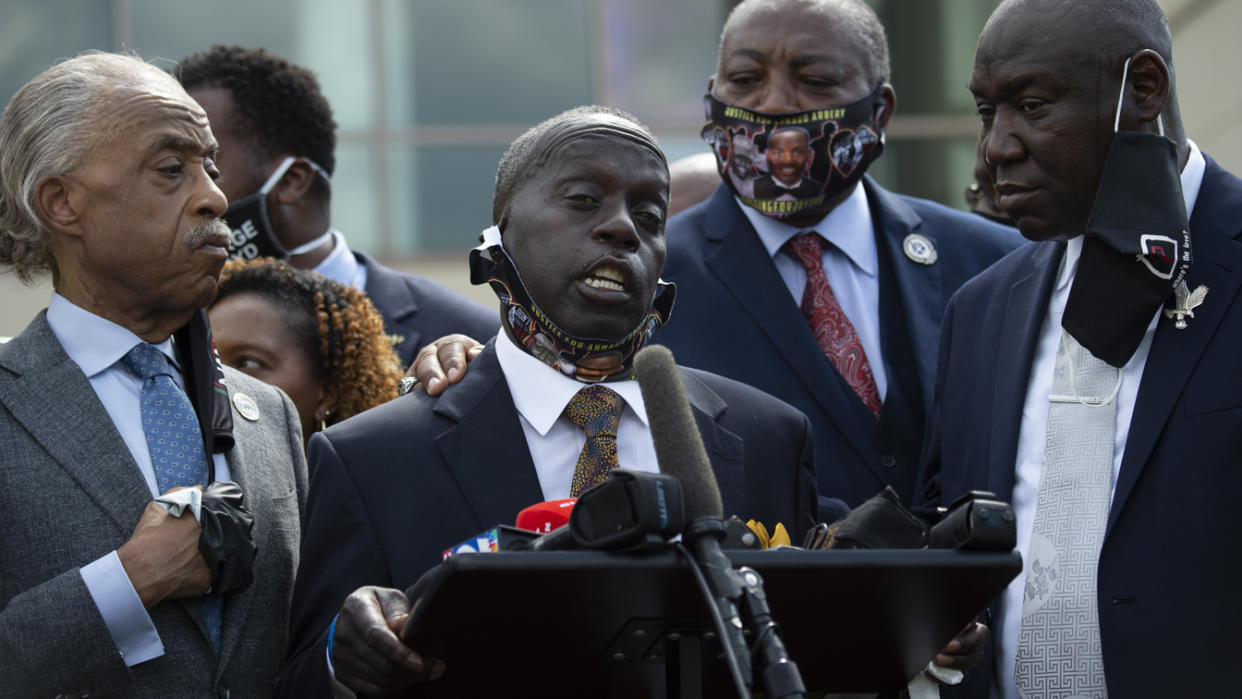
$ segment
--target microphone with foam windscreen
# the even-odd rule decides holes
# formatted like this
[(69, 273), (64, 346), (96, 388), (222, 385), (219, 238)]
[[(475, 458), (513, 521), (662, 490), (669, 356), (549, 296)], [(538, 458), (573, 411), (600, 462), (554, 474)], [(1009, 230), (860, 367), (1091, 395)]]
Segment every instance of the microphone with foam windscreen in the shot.
[(682, 536), (703, 571), (723, 623), (722, 638), (738, 693), (746, 697), (753, 682), (750, 653), (745, 640), (739, 604), (750, 622), (756, 622), (756, 652), (767, 693), (774, 698), (803, 696), (805, 690), (795, 663), (790, 660), (768, 611), (762, 590), (762, 579), (753, 570), (736, 571), (721, 548), (728, 531), (723, 521), (723, 501), (671, 351), (662, 346), (650, 345), (636, 353), (634, 364), (646, 411), (660, 471), (680, 480), (687, 524)]
[(752, 686), (751, 664), (737, 607), (745, 588), (720, 547), (727, 532), (722, 520), (723, 508), (721, 496), (671, 352), (663, 346), (651, 345), (639, 350), (634, 359), (635, 372), (642, 394), (660, 471), (677, 478), (681, 484), (687, 526), (682, 536), (705, 575), (720, 616), (724, 620), (725, 650), (732, 658), (730, 669), (747, 690)]

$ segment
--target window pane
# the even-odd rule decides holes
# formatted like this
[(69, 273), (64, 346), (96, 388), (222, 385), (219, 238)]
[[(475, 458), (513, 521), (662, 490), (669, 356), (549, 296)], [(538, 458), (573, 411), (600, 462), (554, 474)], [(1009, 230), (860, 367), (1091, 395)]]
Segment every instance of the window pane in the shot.
[(111, 3), (92, 0), (5, 0), (0, 27), (0, 100), (5, 105), (21, 86), (60, 59), (72, 57), (87, 49), (109, 50), (112, 43)]
[[(493, 124), (498, 123), (533, 124), (562, 110), (592, 101), (589, 4), (580, 0), (470, 0), (414, 0), (410, 7), (393, 13), (405, 22), (404, 51), (388, 68), (391, 82), (410, 81), (418, 89), (397, 91), (407, 102), (391, 106), (391, 113), (405, 123)], [(392, 0), (383, 4), (386, 11), (403, 2)]]
[(262, 47), (316, 73), (322, 89), (333, 109), (335, 118), (341, 130), (362, 129), (371, 126), (373, 90), (368, 17), (365, 4), (324, 0), (214, 0), (202, 3), (188, 3), (181, 0), (132, 0), (133, 44), (145, 58), (159, 57), (174, 61), (191, 54), (209, 49), (214, 44), (234, 44), (250, 47)]

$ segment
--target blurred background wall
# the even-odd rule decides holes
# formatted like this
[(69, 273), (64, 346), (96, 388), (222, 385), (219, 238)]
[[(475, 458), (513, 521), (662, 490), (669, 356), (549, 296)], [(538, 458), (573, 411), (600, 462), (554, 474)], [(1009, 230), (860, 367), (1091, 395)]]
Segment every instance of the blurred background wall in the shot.
[[(340, 127), (333, 191), (333, 221), (355, 248), (372, 253), (395, 267), (436, 278), (491, 304), (491, 291), (467, 285), (464, 253), (489, 223), (494, 168), (506, 145), (529, 126), (564, 109), (592, 102), (617, 106), (635, 114), (654, 128), (671, 160), (707, 150), (696, 134), (703, 122), (702, 96), (714, 67), (718, 36), (732, 0), (209, 0), (5, 0), (0, 10), (0, 103), (51, 63), (87, 49), (130, 50), (167, 64), (217, 43), (262, 46), (316, 71)], [(886, 187), (964, 209), (962, 191), (969, 182), (978, 122), (967, 86), (976, 38), (997, 0), (870, 0), (888, 30), (899, 110), (890, 127), (887, 152), (869, 170)], [(1189, 136), (1227, 168), (1242, 173), (1242, 92), (1232, 88), (1226, 72), (1242, 64), (1242, 45), (1234, 39), (1242, 23), (1242, 2), (1231, 0), (1161, 0), (1174, 30), (1179, 97)], [(0, 272), (0, 336), (17, 334), (47, 301), (51, 284), (24, 288), (11, 272)]]

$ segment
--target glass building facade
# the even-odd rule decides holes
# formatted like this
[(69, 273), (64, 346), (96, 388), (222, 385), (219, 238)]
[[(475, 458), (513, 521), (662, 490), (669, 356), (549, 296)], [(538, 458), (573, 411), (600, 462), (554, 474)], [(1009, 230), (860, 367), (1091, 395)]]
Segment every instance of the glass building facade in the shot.
[[(5, 103), (21, 84), (53, 62), (88, 49), (133, 50), (146, 58), (172, 62), (217, 43), (261, 46), (316, 71), (339, 124), (338, 165), (333, 188), (333, 220), (355, 247), (396, 263), (421, 258), (457, 260), (489, 221), (494, 168), (505, 146), (525, 128), (566, 108), (594, 102), (630, 110), (653, 127), (672, 159), (707, 150), (696, 136), (703, 120), (702, 101), (729, 0), (214, 0), (200, 4), (174, 0), (6, 0), (0, 30), (0, 97)], [(886, 187), (962, 207), (962, 190), (969, 181), (977, 123), (966, 85), (975, 39), (995, 0), (873, 0), (888, 30), (899, 106), (890, 130), (888, 151), (871, 169)]]

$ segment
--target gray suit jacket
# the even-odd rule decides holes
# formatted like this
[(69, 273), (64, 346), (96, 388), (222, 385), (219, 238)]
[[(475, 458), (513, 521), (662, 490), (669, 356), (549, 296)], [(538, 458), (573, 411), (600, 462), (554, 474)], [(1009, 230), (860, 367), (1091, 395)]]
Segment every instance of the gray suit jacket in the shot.
[(195, 606), (169, 599), (149, 611), (166, 650), (163, 656), (127, 669), (79, 572), (78, 568), (123, 545), (152, 496), (129, 451), (82, 371), (65, 353), (41, 312), (21, 334), (0, 348), (0, 580), (0, 696), (85, 696), (168, 697), (269, 696), (285, 651), (289, 600), (299, 553), (300, 517), (308, 485), (298, 417), (289, 399), (276, 389), (226, 367), (225, 379), (231, 394), (244, 391), (258, 403), (259, 420), (250, 421), (233, 412), (236, 446), (226, 457), (233, 478), (245, 491), (245, 503), (255, 515), (254, 537), (258, 546), (253, 586), (224, 600), (220, 657), (216, 657)]

